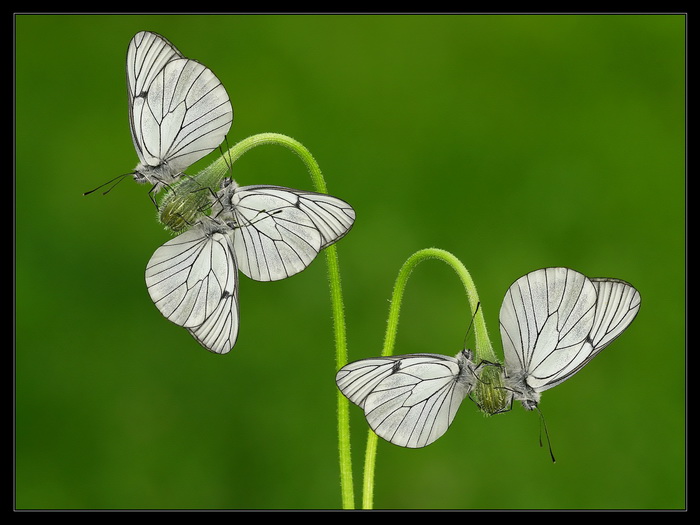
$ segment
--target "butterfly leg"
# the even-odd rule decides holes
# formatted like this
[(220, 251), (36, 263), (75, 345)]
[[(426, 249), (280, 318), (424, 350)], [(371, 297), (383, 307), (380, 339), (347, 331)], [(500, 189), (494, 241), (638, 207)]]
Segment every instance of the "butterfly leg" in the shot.
[(160, 211), (159, 206), (155, 197), (156, 192), (157, 193), (156, 189), (158, 185), (158, 182), (156, 185), (152, 186), (148, 193), (149, 197), (156, 209), (156, 211)]
[[(163, 180), (159, 178), (154, 177), (156, 182), (151, 188), (148, 193), (149, 197), (155, 206), (157, 211), (160, 211), (160, 208), (155, 197), (156, 194), (160, 191), (161, 187), (165, 187), (168, 191), (174, 194), (178, 194), (175, 188)], [(188, 175), (182, 174), (183, 179)]]

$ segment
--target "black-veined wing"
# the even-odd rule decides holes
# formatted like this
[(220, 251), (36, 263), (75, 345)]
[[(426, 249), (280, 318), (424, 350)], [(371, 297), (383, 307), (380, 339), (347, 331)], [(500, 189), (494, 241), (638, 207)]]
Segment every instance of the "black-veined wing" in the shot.
[(246, 276), (259, 281), (273, 281), (286, 278), (303, 270), (314, 260), (320, 250), (337, 241), (347, 233), (353, 224), (355, 213), (351, 206), (344, 201), (329, 195), (274, 186), (261, 185), (238, 187), (232, 185), (224, 189), (224, 207), (233, 224), (234, 230), (234, 249), (239, 268)]
[(219, 353), (228, 352), (235, 342), (238, 330), (238, 276), (229, 230), (200, 223), (191, 229), (170, 240), (157, 249), (147, 264), (145, 275), (148, 292), (155, 305), (164, 316), (175, 324), (188, 328), (194, 337), (209, 350)]
[(567, 378), (582, 363), (589, 357), (592, 350), (588, 337), (593, 325), (596, 297), (596, 289), (587, 277), (573, 270), (565, 268), (548, 268), (534, 271), (518, 279), (507, 291), (499, 314), (500, 328), (504, 351), (506, 373), (523, 399), (516, 394), (516, 399), (537, 403), (540, 392), (552, 387)]
[(590, 278), (597, 291), (595, 319), (590, 338), (594, 347), (594, 355), (604, 348), (622, 333), (631, 323), (637, 314), (641, 305), (641, 297), (638, 291), (630, 284), (622, 280), (609, 278)]
[(432, 443), (444, 434), (452, 422), (461, 403), (471, 390), (475, 381), (470, 351), (462, 351), (455, 358), (438, 354), (414, 354), (364, 359), (346, 365), (337, 372), (336, 383), (341, 392), (352, 402), (362, 408), (370, 428), (379, 436), (396, 445), (409, 448), (422, 448)]

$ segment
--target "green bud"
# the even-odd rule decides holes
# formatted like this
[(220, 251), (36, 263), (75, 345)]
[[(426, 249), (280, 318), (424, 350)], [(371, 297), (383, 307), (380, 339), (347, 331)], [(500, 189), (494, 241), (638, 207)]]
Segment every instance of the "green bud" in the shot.
[(213, 198), (210, 188), (201, 184), (196, 176), (192, 177), (185, 177), (170, 186), (159, 205), (158, 220), (169, 230), (173, 232), (181, 232), (196, 223), (202, 215), (209, 211)]
[(479, 369), (480, 373), (479, 378), (471, 395), (474, 400), (481, 410), (487, 415), (491, 415), (509, 410), (511, 402), (511, 397), (508, 391), (504, 388), (503, 375), (503, 368), (499, 365), (488, 365), (482, 365)]

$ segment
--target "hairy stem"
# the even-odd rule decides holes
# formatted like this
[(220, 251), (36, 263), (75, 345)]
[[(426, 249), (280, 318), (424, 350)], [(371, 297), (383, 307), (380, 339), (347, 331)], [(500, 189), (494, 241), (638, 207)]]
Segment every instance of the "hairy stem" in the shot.
[[(304, 163), (311, 177), (315, 191), (319, 193), (327, 193), (327, 186), (319, 165), (307, 148), (297, 141), (285, 135), (274, 133), (263, 133), (249, 137), (234, 145), (202, 173), (198, 181), (203, 185), (216, 190), (232, 164), (245, 153), (258, 146), (273, 144), (284, 146), (296, 154)], [(336, 370), (345, 365), (348, 359), (345, 318), (338, 255), (336, 245), (331, 245), (325, 249), (334, 329), (336, 364)], [(354, 495), (351, 462), (349, 412), (349, 401), (338, 391), (337, 396), (338, 429), (341, 495), (343, 509), (354, 509)]]
[[(437, 259), (446, 263), (456, 272), (464, 287), (471, 311), (476, 313), (474, 317), (474, 325), (476, 345), (474, 352), (476, 364), (482, 360), (496, 362), (496, 358), (487, 331), (482, 308), (477, 308), (479, 301), (477, 291), (470, 274), (461, 261), (451, 253), (441, 249), (433, 248), (421, 249), (409, 257), (401, 268), (395, 283), (391, 299), (382, 356), (392, 356), (397, 331), (402, 298), (409, 277), (414, 268), (420, 263), (429, 259)], [(374, 477), (376, 463), (377, 437), (370, 429), (368, 436), (364, 467), (363, 496), (363, 509), (371, 509), (373, 505)], [(497, 392), (496, 385), (488, 385)]]

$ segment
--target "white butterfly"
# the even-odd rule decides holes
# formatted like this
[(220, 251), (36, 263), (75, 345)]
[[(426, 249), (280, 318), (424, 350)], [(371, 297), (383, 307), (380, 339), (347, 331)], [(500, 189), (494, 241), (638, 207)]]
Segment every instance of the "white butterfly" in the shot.
[(322, 249), (342, 238), (350, 230), (355, 218), (354, 208), (340, 199), (328, 195), (274, 186), (257, 186), (237, 187), (235, 183), (226, 185), (218, 195), (214, 217), (205, 217), (189, 230), (167, 242), (155, 251), (146, 268), (145, 279), (150, 296), (163, 315), (174, 323), (184, 327), (209, 351), (226, 354), (235, 344), (238, 331), (238, 270), (256, 281), (272, 281), (285, 278), (304, 270)]
[[(506, 293), (500, 315), (501, 328), (505, 357), (505, 381), (511, 397), (521, 401), (526, 408), (533, 409), (539, 400), (539, 393), (570, 377), (622, 332), (631, 322), (640, 307), (639, 293), (629, 284), (616, 279), (589, 279), (577, 272), (562, 267), (534, 271), (515, 282)], [(478, 380), (481, 366), (501, 366), (490, 362), (482, 362), (476, 367), (470, 350), (464, 350), (454, 358), (437, 354), (415, 354), (365, 359), (345, 365), (336, 374), (336, 383), (341, 392), (352, 402), (361, 407), (370, 426), (377, 435), (396, 445), (412, 448), (425, 447), (441, 437), (450, 425), (461, 403), (469, 394)]]
[(530, 411), (537, 407), (542, 392), (563, 382), (580, 370), (604, 348), (627, 328), (638, 312), (641, 302), (640, 294), (633, 286), (622, 280), (603, 278), (590, 278), (569, 268), (547, 268), (534, 271), (516, 280), (506, 294), (499, 316), (505, 359), (505, 381), (514, 398)]
[(444, 434), (452, 422), (461, 403), (471, 391), (477, 379), (471, 350), (463, 350), (454, 357), (437, 354), (422, 353), (364, 359), (346, 365), (337, 372), (336, 383), (341, 392), (352, 402), (363, 409), (370, 428), (379, 436), (396, 445), (409, 448), (422, 448), (432, 443)]
[(150, 192), (156, 192), (163, 186), (176, 180), (185, 169), (218, 147), (230, 129), (233, 117), (233, 110), (225, 89), (217, 77), (206, 67), (197, 61), (186, 58), (165, 38), (153, 32), (141, 31), (133, 37), (128, 47), (126, 63), (130, 126), (133, 142), (140, 161), (134, 171), (134, 178), (137, 182), (154, 184)]

